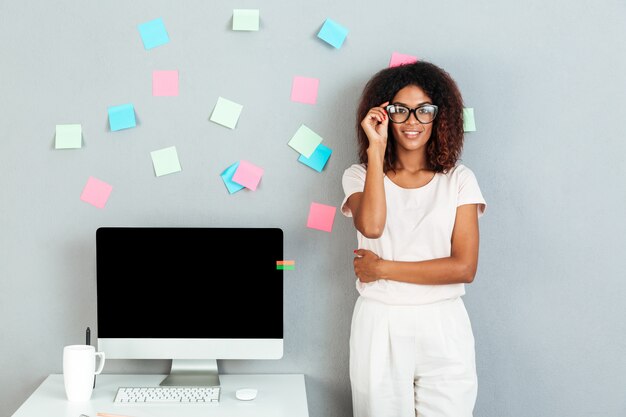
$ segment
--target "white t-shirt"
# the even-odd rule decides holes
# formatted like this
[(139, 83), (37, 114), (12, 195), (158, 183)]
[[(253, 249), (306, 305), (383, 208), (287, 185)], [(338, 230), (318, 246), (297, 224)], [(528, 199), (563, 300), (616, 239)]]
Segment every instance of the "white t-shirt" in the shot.
[[(381, 237), (370, 240), (357, 231), (357, 243), (359, 249), (369, 249), (385, 260), (398, 261), (418, 261), (449, 257), (451, 253), (451, 238), (456, 216), (457, 207), (466, 204), (478, 204), (478, 216), (481, 217), (487, 207), (474, 174), (471, 170), (461, 163), (445, 173), (436, 173), (431, 181), (422, 187), (409, 189), (398, 186), (385, 175), (384, 182), (387, 214), (385, 226)], [(369, 283), (363, 283), (357, 279), (356, 286), (359, 293), (364, 297), (395, 305), (415, 305), (426, 304), (457, 297), (465, 294), (465, 287), (463, 283), (439, 285), (425, 285), (386, 280), (379, 280)], [(348, 197), (354, 193), (363, 191), (366, 173), (365, 164), (354, 164), (344, 171), (342, 182), (345, 196), (341, 204), (341, 212), (348, 217), (352, 217), (352, 213), (346, 204)]]

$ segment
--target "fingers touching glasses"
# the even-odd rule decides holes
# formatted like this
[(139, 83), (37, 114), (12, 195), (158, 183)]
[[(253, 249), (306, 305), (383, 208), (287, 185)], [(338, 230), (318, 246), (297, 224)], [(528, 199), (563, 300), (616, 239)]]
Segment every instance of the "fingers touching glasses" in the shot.
[(396, 123), (405, 123), (410, 117), (411, 113), (413, 113), (415, 117), (420, 123), (425, 124), (432, 123), (437, 114), (438, 106), (431, 104), (423, 104), (413, 109), (401, 104), (390, 104), (385, 107), (386, 110), (391, 122)]

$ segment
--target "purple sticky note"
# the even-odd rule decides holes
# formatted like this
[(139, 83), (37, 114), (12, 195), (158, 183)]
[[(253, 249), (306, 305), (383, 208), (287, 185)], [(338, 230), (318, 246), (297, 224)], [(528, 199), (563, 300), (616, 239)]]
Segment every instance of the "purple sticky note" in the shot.
[(153, 71), (153, 84), (153, 96), (178, 96), (179, 90), (179, 78), (177, 70), (165, 70), (161, 71)]
[(319, 79), (299, 76), (295, 76), (293, 79), (292, 86), (291, 99), (292, 101), (310, 104), (315, 104), (317, 98), (319, 83)]
[(336, 207), (313, 202), (311, 203), (307, 222), (307, 227), (324, 231), (331, 232), (333, 224), (336, 211)]
[(418, 61), (418, 57), (410, 55), (402, 54), (397, 52), (393, 52), (390, 60), (389, 67), (394, 67), (402, 65), (407, 64), (413, 63)]
[(255, 191), (260, 181), (264, 171), (263, 168), (256, 166), (245, 160), (241, 160), (235, 172), (232, 177), (232, 181), (245, 187), (253, 191)]
[(96, 178), (90, 176), (84, 188), (80, 197), (81, 200), (93, 205), (98, 208), (104, 208), (107, 201), (112, 190), (112, 186), (107, 183)]

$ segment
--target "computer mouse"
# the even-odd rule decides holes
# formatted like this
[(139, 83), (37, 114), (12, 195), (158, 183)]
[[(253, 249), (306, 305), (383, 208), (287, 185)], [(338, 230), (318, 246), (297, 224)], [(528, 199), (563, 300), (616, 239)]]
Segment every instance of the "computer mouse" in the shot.
[(251, 388), (243, 388), (236, 390), (235, 395), (237, 399), (244, 401), (249, 401), (255, 399), (257, 395), (257, 389)]

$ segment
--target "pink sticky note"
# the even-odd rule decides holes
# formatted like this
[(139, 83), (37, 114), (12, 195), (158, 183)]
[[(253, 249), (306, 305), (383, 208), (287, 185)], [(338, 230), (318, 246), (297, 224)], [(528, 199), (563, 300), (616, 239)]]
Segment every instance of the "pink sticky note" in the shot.
[(318, 92), (319, 83), (319, 79), (299, 76), (295, 76), (293, 79), (291, 97), (292, 101), (300, 102), (310, 104), (315, 104)]
[(313, 202), (311, 204), (307, 222), (307, 227), (324, 231), (331, 232), (333, 224), (336, 211), (336, 207)]
[(107, 183), (100, 180), (96, 178), (90, 176), (84, 188), (80, 197), (81, 200), (93, 205), (98, 208), (104, 208), (107, 201), (112, 190), (112, 186)]
[(232, 181), (241, 185), (253, 191), (256, 191), (257, 186), (260, 181), (264, 171), (263, 168), (258, 167), (245, 160), (241, 160), (235, 172), (232, 177)]
[(179, 92), (179, 79), (177, 70), (173, 70), (171, 71), (153, 71), (153, 96), (178, 96)]
[(393, 52), (390, 60), (389, 67), (393, 67), (416, 62), (419, 59), (415, 56), (403, 54), (397, 52)]

